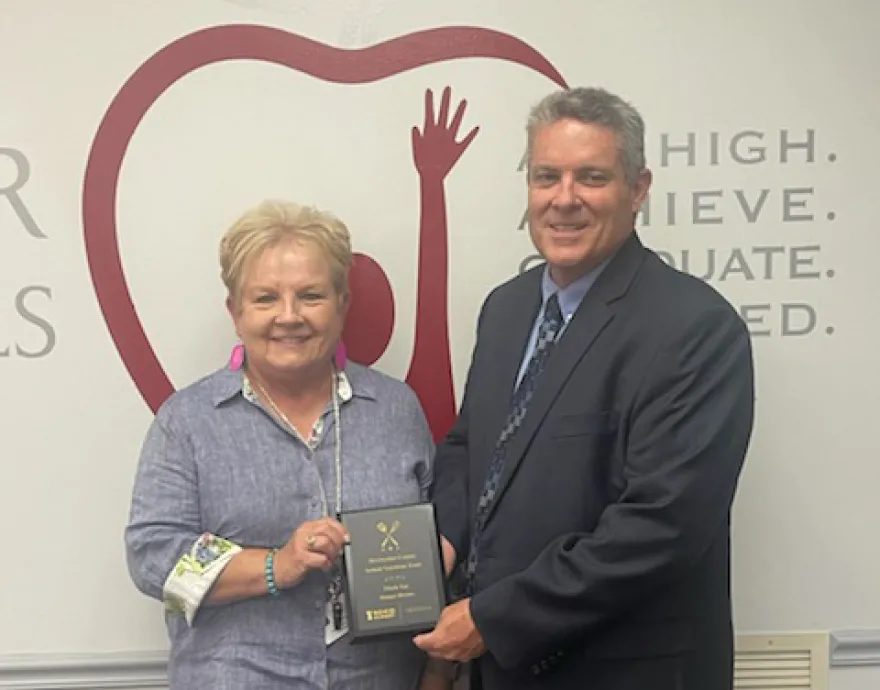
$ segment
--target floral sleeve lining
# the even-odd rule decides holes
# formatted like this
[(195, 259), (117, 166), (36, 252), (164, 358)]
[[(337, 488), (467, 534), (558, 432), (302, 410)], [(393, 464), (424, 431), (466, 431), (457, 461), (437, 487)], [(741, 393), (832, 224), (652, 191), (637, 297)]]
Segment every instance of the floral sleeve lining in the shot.
[(229, 541), (206, 532), (193, 545), (189, 552), (183, 555), (169, 574), (163, 586), (163, 594), (166, 610), (183, 614), (188, 624), (192, 624), (204, 598), (232, 558), (241, 551), (241, 547)]

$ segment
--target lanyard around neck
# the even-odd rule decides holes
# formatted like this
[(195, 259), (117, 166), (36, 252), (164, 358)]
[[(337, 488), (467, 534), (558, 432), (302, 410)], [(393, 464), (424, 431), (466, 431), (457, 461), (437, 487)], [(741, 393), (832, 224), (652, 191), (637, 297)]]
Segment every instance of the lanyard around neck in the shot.
[[(342, 476), (341, 453), (341, 418), (338, 394), (338, 375), (335, 368), (331, 373), (331, 390), (334, 420), (335, 441), (334, 456), (336, 513), (337, 517), (342, 514)], [(277, 417), (292, 433), (297, 434), (296, 428), (283, 413), (266, 390), (258, 381), (254, 381)], [(322, 514), (329, 517), (329, 508), (324, 488), (319, 475), (319, 481), (321, 489)]]

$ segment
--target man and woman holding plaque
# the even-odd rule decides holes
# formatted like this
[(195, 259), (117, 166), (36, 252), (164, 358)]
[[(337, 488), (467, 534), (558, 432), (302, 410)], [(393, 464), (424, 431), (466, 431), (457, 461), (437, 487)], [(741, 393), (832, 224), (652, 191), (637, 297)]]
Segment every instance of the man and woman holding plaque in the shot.
[[(245, 353), (239, 361), (172, 396), (159, 412), (143, 447), (126, 538), (130, 569), (139, 589), (166, 602), (171, 640), (170, 687), (404, 689), (450, 686), (444, 663), (469, 662), (470, 687), (496, 690), (589, 688), (595, 690), (728, 690), (732, 685), (732, 634), (729, 586), (729, 519), (753, 423), (753, 371), (749, 336), (737, 313), (710, 287), (669, 267), (640, 243), (633, 223), (652, 181), (644, 157), (644, 124), (638, 112), (617, 96), (600, 89), (574, 89), (551, 94), (534, 108), (528, 121), (528, 201), (531, 238), (546, 262), (493, 290), (483, 304), (458, 423), (435, 453), (419, 403), (406, 384), (334, 357), (347, 305), (346, 273), (352, 258), (344, 225), (329, 216), (289, 205), (264, 205), (244, 216), (223, 239), (221, 258), (229, 308)], [(432, 537), (435, 509), (446, 574), (454, 567), (466, 591), (441, 611), (439, 547)], [(370, 637), (370, 627), (346, 620), (349, 607), (394, 635), (354, 645), (352, 637)], [(410, 605), (416, 626), (434, 629), (412, 637), (400, 611)], [(434, 510), (395, 512), (391, 507), (430, 502)]]

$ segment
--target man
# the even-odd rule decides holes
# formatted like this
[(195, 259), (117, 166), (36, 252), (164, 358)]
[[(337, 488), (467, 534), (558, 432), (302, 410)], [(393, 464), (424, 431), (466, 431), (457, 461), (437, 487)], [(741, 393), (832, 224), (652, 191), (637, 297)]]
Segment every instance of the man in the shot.
[(533, 109), (529, 122), (528, 210), (531, 238), (546, 262), (496, 288), (486, 299), (479, 317), (476, 343), (458, 421), (436, 453), (434, 497), (446, 557), (466, 569), (469, 595), (446, 608), (435, 630), (414, 640), (437, 659), (472, 662), (472, 686), (493, 690), (588, 688), (592, 690), (729, 690), (732, 686), (733, 639), (729, 588), (730, 510), (753, 426), (753, 367), (749, 334), (735, 310), (710, 286), (667, 265), (641, 244), (633, 225), (653, 179), (644, 164), (644, 121), (630, 105), (602, 89), (577, 89), (551, 94)]

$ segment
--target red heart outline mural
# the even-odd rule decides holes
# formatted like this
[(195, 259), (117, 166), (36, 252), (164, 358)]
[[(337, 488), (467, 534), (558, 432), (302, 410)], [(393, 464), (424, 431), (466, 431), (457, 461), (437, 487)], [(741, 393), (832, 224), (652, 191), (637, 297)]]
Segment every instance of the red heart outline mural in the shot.
[[(416, 32), (360, 49), (340, 49), (276, 28), (253, 25), (227, 25), (203, 29), (177, 39), (146, 60), (125, 83), (111, 103), (98, 128), (88, 158), (83, 181), (83, 220), (86, 255), (93, 284), (106, 325), (124, 364), (147, 405), (154, 413), (175, 390), (143, 330), (126, 282), (119, 249), (116, 210), (119, 175), (128, 146), (141, 120), (162, 94), (184, 76), (204, 66), (231, 60), (254, 60), (287, 67), (325, 81), (343, 84), (365, 84), (427, 65), (464, 58), (482, 58), (509, 61), (539, 73), (563, 88), (568, 87), (559, 72), (537, 51), (519, 39), (497, 31), (475, 27), (445, 27)], [(422, 175), (422, 210), (416, 340), (408, 379), (423, 403), (435, 438), (444, 436), (455, 416), (446, 312), (446, 219), (442, 182), (451, 165), (442, 176), (427, 177), (438, 184), (441, 194), (426, 194), (426, 176)], [(389, 341), (382, 333), (370, 343), (368, 359), (376, 361)], [(380, 267), (367, 256), (355, 258), (371, 275), (385, 277)], [(442, 232), (426, 233), (426, 218), (442, 218)], [(441, 284), (424, 276), (426, 265), (442, 268)], [(453, 142), (459, 119), (457, 111), (451, 130), (453, 143), (463, 151), (473, 137), (460, 144)], [(428, 134), (431, 105), (428, 101), (424, 137)], [(442, 99), (448, 112), (448, 89)], [(415, 158), (417, 133), (413, 132)]]

